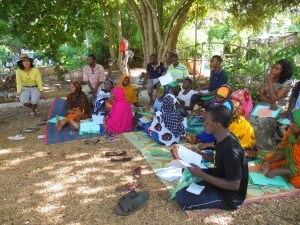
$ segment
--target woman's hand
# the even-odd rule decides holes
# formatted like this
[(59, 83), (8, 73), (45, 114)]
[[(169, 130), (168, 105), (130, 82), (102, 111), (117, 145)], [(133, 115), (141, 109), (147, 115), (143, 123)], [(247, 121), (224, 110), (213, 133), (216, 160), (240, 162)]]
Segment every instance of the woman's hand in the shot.
[(192, 176), (202, 178), (202, 177), (204, 173), (200, 167), (194, 164), (191, 164), (192, 167), (188, 167), (188, 169), (192, 175)]
[(277, 110), (279, 106), (278, 107), (278, 102), (276, 101), (271, 105), (270, 109), (273, 110)]
[(278, 175), (278, 173), (277, 169), (272, 169), (268, 171), (265, 175), (266, 177), (273, 178), (277, 175)]
[(268, 74), (266, 78), (267, 82), (269, 83), (273, 83), (274, 78), (273, 74)]
[(173, 146), (172, 144), (170, 151), (173, 159), (181, 159), (178, 154), (178, 147), (175, 143)]
[(44, 93), (41, 93), (41, 99), (42, 99), (46, 100), (47, 98)]
[(19, 96), (16, 96), (15, 98), (15, 102), (20, 102)]
[(260, 169), (263, 174), (266, 174), (270, 171), (269, 164), (268, 162), (263, 162), (259, 165), (260, 167)]

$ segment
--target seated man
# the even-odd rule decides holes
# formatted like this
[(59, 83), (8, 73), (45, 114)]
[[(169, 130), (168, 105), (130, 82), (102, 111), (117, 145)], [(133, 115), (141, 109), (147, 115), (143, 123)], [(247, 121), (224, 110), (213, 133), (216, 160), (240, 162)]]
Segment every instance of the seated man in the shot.
[(147, 75), (144, 81), (144, 84), (146, 84), (147, 89), (150, 100), (149, 106), (150, 104), (151, 106), (154, 102), (153, 97), (153, 88), (159, 83), (159, 79), (158, 78), (165, 74), (167, 70), (167, 68), (165, 64), (161, 62), (158, 62), (158, 58), (157, 54), (152, 54), (149, 59), (150, 61), (147, 66)]
[(184, 65), (180, 63), (179, 64), (178, 56), (175, 52), (173, 55), (172, 53), (171, 60), (172, 64), (168, 67), (167, 73), (170, 73), (175, 81), (179, 82), (183, 82), (184, 80), (184, 78), (188, 78), (189, 77), (189, 73), (187, 67)]
[[(208, 107), (210, 100), (201, 100), (202, 97), (209, 96), (213, 96), (216, 94), (218, 87), (219, 89), (222, 85), (227, 83), (227, 75), (225, 71), (221, 68), (222, 59), (220, 56), (216, 55), (214, 56), (213, 56), (210, 62), (210, 66), (212, 69), (210, 75), (210, 80), (208, 84), (204, 84), (200, 85), (199, 90), (198, 88), (199, 93), (192, 96), (192, 103), (194, 104), (198, 104), (202, 107)], [(201, 91), (203, 90), (208, 90), (208, 92), (206, 93), (202, 93)]]
[(87, 57), (88, 65), (83, 68), (83, 77), (82, 84), (86, 84), (83, 89), (86, 95), (90, 97), (90, 99), (94, 99), (94, 97), (98, 91), (98, 89), (102, 83), (105, 79), (104, 69), (101, 65), (96, 63), (96, 59), (95, 55), (91, 54)]
[[(216, 139), (215, 149), (214, 168), (203, 170), (198, 166), (193, 164), (188, 169), (194, 177), (198, 177), (202, 179), (198, 184), (206, 187), (199, 196), (186, 191), (187, 187), (176, 193), (176, 199), (178, 203), (183, 210), (189, 210), (209, 208), (217, 208), (231, 210), (239, 208), (242, 204), (246, 197), (248, 181), (248, 164), (243, 150), (238, 140), (230, 133), (228, 129), (232, 116), (231, 111), (226, 107), (222, 105), (211, 107), (205, 112), (203, 124), (206, 132), (214, 135)], [(174, 146), (171, 151), (178, 147)]]

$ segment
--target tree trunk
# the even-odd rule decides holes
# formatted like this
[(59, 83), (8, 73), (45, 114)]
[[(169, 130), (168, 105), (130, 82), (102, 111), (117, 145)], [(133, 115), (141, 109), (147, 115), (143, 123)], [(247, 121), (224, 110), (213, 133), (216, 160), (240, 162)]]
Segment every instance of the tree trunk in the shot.
[[(119, 44), (122, 40), (123, 36), (122, 32), (122, 28), (121, 13), (119, 2), (119, 0), (115, 0), (116, 6), (115, 12), (116, 12), (117, 27), (118, 31), (118, 47), (119, 45)], [(122, 54), (121, 56), (120, 52), (118, 48), (118, 63), (117, 63), (119, 67), (120, 67), (122, 59)], [(127, 37), (126, 39), (128, 39)]]
[(105, 21), (105, 27), (107, 34), (109, 48), (110, 56), (111, 59), (115, 59), (116, 58), (114, 46), (113, 34), (111, 24), (110, 18), (108, 13), (106, 0), (102, 0), (101, 3), (102, 8)]
[[(160, 28), (165, 26), (162, 23), (161, 14), (159, 17), (157, 12), (161, 12), (162, 8), (162, 4), (157, 0), (156, 4), (153, 4), (153, 1), (149, 0), (141, 0), (139, 6), (135, 0), (125, 0), (131, 9), (140, 30), (142, 42), (144, 57), (144, 64), (146, 65), (148, 61), (150, 55), (155, 49), (158, 56), (159, 61), (164, 61), (166, 55), (171, 42), (169, 39), (172, 31), (174, 35), (177, 40), (173, 43), (177, 44), (178, 36), (180, 30), (185, 21), (184, 19), (180, 20), (180, 19), (177, 20), (178, 26), (175, 22), (178, 16), (185, 17), (189, 10), (194, 0), (180, 0), (176, 6), (172, 15), (167, 21), (165, 32)], [(174, 29), (177, 29), (178, 31), (173, 32)], [(154, 31), (155, 36), (152, 35)], [(156, 38), (154, 41), (154, 37)]]

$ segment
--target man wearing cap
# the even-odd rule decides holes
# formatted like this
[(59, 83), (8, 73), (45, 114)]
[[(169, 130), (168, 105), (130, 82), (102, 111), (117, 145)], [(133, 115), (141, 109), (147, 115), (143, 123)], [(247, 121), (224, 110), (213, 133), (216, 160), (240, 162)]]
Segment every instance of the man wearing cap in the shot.
[(29, 58), (27, 54), (21, 53), (19, 58), (20, 58), (17, 64), (19, 68), (16, 72), (17, 95), (18, 101), (19, 101), (25, 106), (31, 109), (30, 115), (31, 117), (35, 117), (35, 116), (40, 113), (36, 110), (38, 105), (40, 97), (46, 98), (43, 94), (43, 85), (41, 77), (41, 75), (38, 69), (34, 67), (32, 58)]

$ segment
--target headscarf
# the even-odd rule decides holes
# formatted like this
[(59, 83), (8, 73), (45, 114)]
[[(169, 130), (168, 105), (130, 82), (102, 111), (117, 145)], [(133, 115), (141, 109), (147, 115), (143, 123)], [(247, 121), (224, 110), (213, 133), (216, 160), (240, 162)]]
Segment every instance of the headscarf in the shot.
[(172, 95), (171, 94), (167, 94), (164, 98), (163, 101), (163, 105), (161, 110), (163, 119), (165, 124), (166, 128), (169, 129), (176, 138), (181, 135), (184, 135), (185, 133), (185, 129), (182, 122), (182, 119), (179, 112), (177, 110), (175, 106), (176, 102), (177, 102), (176, 98)]
[(223, 84), (217, 91), (217, 95), (219, 95), (226, 99), (227, 98), (229, 98), (232, 92), (232, 87), (228, 84)]
[(114, 102), (111, 109), (109, 113), (109, 116), (106, 122), (107, 127), (110, 132), (115, 133), (121, 133), (131, 131), (133, 128), (133, 118), (131, 106), (129, 102), (125, 99), (125, 94), (123, 89), (119, 87), (115, 87), (113, 90), (114, 100)]
[(294, 109), (292, 112), (292, 116), (294, 120), (298, 127), (300, 127), (300, 109)]
[(163, 103), (163, 100), (166, 95), (167, 95), (166, 86), (161, 86), (157, 89), (160, 90), (163, 94), (161, 98), (156, 98), (155, 102), (154, 103), (154, 111), (157, 112), (155, 111), (160, 111), (162, 107)]
[(128, 75), (124, 74), (119, 81), (118, 85), (117, 86), (122, 88), (124, 90), (125, 94), (125, 96), (128, 102), (133, 103), (137, 103), (138, 101), (137, 95), (134, 88), (130, 82), (126, 87), (124, 86), (123, 85), (124, 80), (125, 78), (129, 78), (130, 79)]
[(81, 84), (78, 82), (74, 81), (72, 83), (75, 88), (75, 92), (74, 93), (70, 93), (67, 98), (67, 108), (70, 109), (78, 108), (81, 110), (86, 110), (87, 108), (87, 97), (83, 91), (82, 90)]

